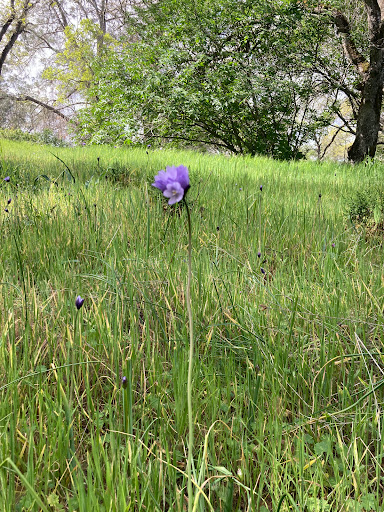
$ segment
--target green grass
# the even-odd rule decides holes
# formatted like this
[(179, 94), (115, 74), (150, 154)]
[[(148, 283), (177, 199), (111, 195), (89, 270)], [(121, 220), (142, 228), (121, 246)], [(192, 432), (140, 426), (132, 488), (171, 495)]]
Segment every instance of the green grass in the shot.
[[(159, 191), (150, 186), (157, 171), (168, 165), (188, 165), (192, 186), (188, 194), (193, 226), (193, 269), (192, 298), (195, 327), (194, 403), (195, 445), (194, 453), (195, 483), (203, 492), (195, 511), (381, 511), (383, 506), (383, 414), (383, 241), (351, 225), (344, 215), (346, 200), (356, 191), (382, 182), (384, 169), (381, 165), (355, 166), (206, 155), (190, 152), (96, 147), (51, 149), (60, 161), (44, 147), (1, 140), (0, 225), (1, 246), (0, 285), (0, 511), (182, 511), (187, 508), (186, 471), (188, 428), (186, 389), (188, 361), (188, 324), (185, 297), (187, 273), (187, 247), (186, 214), (182, 206), (168, 207)], [(74, 299), (80, 294), (86, 301), (78, 313)], [(122, 375), (130, 376), (129, 387), (121, 388)]]

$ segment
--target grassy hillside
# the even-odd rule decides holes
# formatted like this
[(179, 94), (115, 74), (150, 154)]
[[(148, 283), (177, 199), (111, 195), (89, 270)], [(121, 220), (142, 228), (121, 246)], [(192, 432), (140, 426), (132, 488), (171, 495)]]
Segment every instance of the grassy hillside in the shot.
[[(188, 432), (186, 391), (188, 356), (188, 322), (185, 299), (187, 271), (187, 238), (185, 206), (169, 207), (159, 191), (150, 186), (156, 173), (167, 165), (188, 165), (192, 184), (188, 195), (193, 225), (193, 275), (192, 294), (196, 350), (194, 370), (195, 484), (203, 492), (195, 511), (382, 511), (382, 494), (383, 276), (382, 234), (351, 224), (344, 212), (349, 198), (382, 182), (384, 167), (377, 165), (354, 167), (329, 163), (287, 162), (159, 150), (102, 148), (53, 148), (54, 157), (46, 147), (1, 141), (0, 220), (1, 251), (0, 264), (0, 419), (0, 511), (183, 511), (187, 505), (185, 474)], [(86, 300), (78, 312), (74, 302), (79, 294)], [(129, 377), (127, 389), (121, 386), (123, 376)]]

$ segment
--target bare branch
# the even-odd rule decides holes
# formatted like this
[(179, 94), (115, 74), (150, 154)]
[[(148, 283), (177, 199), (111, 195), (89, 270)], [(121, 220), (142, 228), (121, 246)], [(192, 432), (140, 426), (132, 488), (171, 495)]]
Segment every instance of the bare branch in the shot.
[(42, 101), (27, 95), (14, 96), (10, 95), (7, 95), (0, 97), (0, 100), (9, 99), (19, 102), (29, 101), (50, 111), (54, 113), (64, 119), (65, 121), (70, 122), (77, 124), (77, 123), (58, 109)]

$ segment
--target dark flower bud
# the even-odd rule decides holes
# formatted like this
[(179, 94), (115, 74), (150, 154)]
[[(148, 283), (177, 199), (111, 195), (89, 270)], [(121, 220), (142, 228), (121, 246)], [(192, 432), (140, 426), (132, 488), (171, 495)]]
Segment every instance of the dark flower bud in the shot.
[(257, 255), (259, 259), (261, 256), (261, 252), (257, 252), (259, 253)]
[(219, 225), (218, 227), (217, 225), (216, 230), (219, 231), (220, 229)]
[(264, 190), (263, 189), (263, 186), (261, 184), (260, 186), (260, 191)]
[(77, 309), (80, 310), (80, 309), (83, 305), (85, 299), (83, 297), (82, 299), (80, 295), (76, 297), (75, 304)]
[(8, 213), (9, 213), (9, 210), (8, 209), (4, 209), (5, 212)]
[(322, 195), (323, 194), (319, 193), (319, 199), (321, 199)]
[(126, 376), (123, 376), (122, 379), (122, 387), (125, 389), (126, 388), (128, 384), (128, 380)]
[(7, 202), (8, 206), (11, 202), (12, 200), (10, 197)]
[(265, 269), (261, 267), (261, 272), (264, 276), (266, 273)]

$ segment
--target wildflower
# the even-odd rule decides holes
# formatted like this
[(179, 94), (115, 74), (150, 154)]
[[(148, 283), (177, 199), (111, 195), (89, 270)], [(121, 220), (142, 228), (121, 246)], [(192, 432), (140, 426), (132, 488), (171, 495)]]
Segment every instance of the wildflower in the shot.
[(322, 195), (323, 194), (319, 193), (319, 199), (321, 199)]
[(217, 225), (216, 230), (219, 231), (220, 229), (219, 225), (218, 227)]
[(257, 255), (259, 259), (261, 256), (261, 252), (259, 251)]
[(5, 183), (6, 182), (10, 182), (10, 176), (8, 176), (4, 178)]
[(266, 273), (265, 269), (261, 267), (261, 269), (260, 269), (262, 274), (265, 275)]
[(334, 249), (335, 247), (335, 243), (333, 243), (331, 244)]
[(7, 202), (8, 206), (11, 202), (12, 200), (10, 197)]
[(123, 376), (122, 379), (122, 387), (125, 389), (126, 388), (128, 384), (128, 380), (126, 376)]
[(83, 305), (85, 299), (83, 297), (82, 299), (80, 295), (76, 297), (75, 304), (77, 309), (80, 310), (80, 309)]
[(189, 181), (188, 168), (182, 165), (178, 166), (179, 167), (173, 166), (171, 167), (167, 166), (166, 171), (162, 170), (155, 176), (155, 180), (152, 185), (162, 191), (164, 196), (169, 199), (168, 204), (171, 205), (182, 200), (190, 186)]
[(9, 213), (9, 210), (7, 208), (3, 210), (6, 211), (4, 212)]
[(263, 185), (260, 185), (260, 191), (264, 190), (263, 189)]

